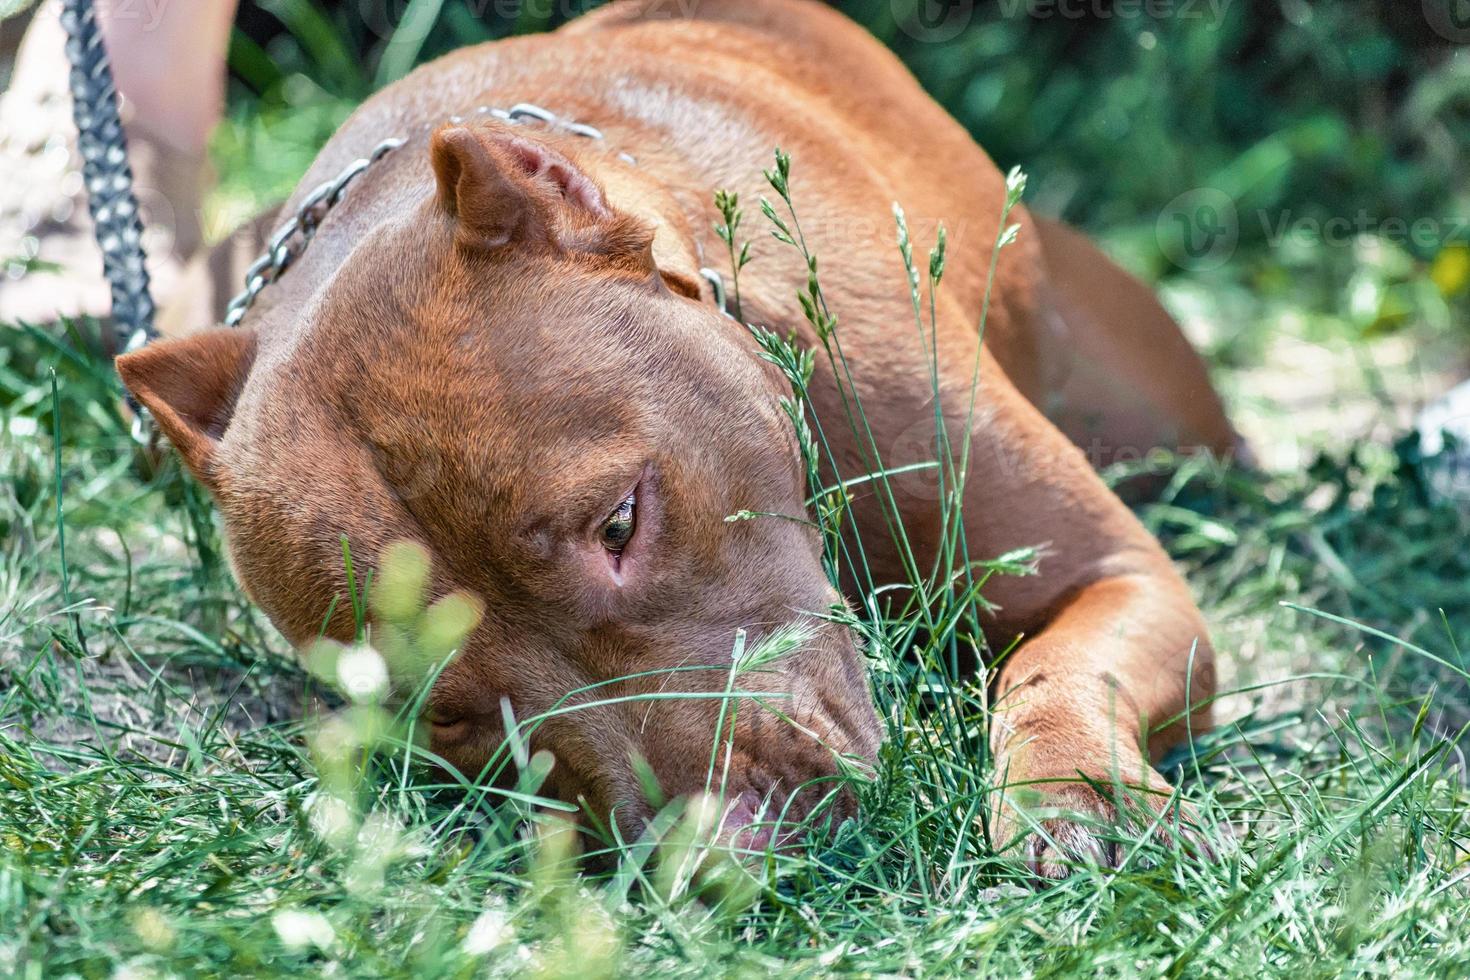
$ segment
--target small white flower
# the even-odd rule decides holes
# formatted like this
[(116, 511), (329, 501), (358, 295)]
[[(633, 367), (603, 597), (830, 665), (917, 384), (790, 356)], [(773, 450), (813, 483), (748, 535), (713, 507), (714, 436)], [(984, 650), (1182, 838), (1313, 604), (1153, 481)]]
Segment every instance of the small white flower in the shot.
[(485, 955), (511, 938), (514, 931), (504, 911), (497, 908), (491, 908), (481, 913), (471, 926), (462, 944), (463, 951), (470, 955)]
[(111, 976), (111, 980), (153, 980), (161, 976), (155, 968), (141, 961), (142, 957), (117, 965)]
[(849, 951), (849, 943), (841, 942), (819, 955), (817, 959), (818, 964), (825, 968), (831, 968), (845, 957)]
[(157, 909), (141, 908), (132, 915), (133, 929), (146, 948), (155, 951), (164, 951), (174, 943), (175, 932), (164, 916)]
[(314, 832), (325, 841), (336, 846), (343, 846), (350, 840), (357, 828), (354, 814), (350, 806), (340, 798), (330, 793), (320, 792), (312, 795), (306, 802), (309, 824)]
[(298, 950), (310, 945), (325, 950), (331, 946), (335, 937), (333, 928), (328, 920), (318, 912), (295, 909), (283, 909), (275, 912), (272, 918), (272, 925), (284, 945), (293, 950)]
[(337, 659), (337, 678), (342, 690), (356, 702), (378, 701), (386, 691), (389, 679), (387, 667), (381, 655), (371, 647), (365, 645), (346, 648)]
[(379, 811), (374, 811), (367, 816), (358, 832), (357, 842), (359, 849), (365, 853), (374, 855), (384, 862), (391, 861), (400, 848), (404, 830), (402, 823), (393, 815)]

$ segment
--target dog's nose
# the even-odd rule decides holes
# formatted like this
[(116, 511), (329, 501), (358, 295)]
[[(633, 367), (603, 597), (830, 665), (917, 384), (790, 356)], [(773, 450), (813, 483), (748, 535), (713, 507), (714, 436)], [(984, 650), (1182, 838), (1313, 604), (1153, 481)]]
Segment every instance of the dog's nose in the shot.
[(719, 840), (737, 850), (752, 851), (763, 851), (771, 844), (775, 830), (775, 820), (779, 814), (779, 801), (765, 798), (754, 789), (745, 789), (727, 804), (721, 821)]

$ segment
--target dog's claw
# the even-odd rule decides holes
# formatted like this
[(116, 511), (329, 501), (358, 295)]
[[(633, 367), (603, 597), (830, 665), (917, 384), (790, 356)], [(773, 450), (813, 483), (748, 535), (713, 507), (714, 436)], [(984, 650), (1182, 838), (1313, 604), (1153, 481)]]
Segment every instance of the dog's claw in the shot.
[[(1132, 820), (1119, 820), (1117, 807), (1089, 787), (1071, 786), (1048, 795), (1047, 808), (1069, 811), (1076, 816), (1053, 816), (1043, 820), (1021, 841), (1027, 871), (1037, 886), (1057, 882), (1084, 868), (1120, 869), (1132, 851), (1125, 839), (1151, 827), (1151, 834), (1160, 845), (1202, 862), (1219, 861), (1219, 850), (1201, 830), (1191, 808), (1175, 810), (1166, 798), (1147, 798), (1146, 805), (1154, 811), (1154, 819), (1141, 825)], [(1016, 819), (1003, 816), (1000, 827), (1017, 827)], [(1015, 832), (1000, 840), (1015, 840)]]
[(1217, 846), (1198, 826), (1185, 826), (1181, 832), (1182, 847), (1207, 862), (1214, 863), (1223, 859), (1234, 839), (1228, 835)]
[(1059, 881), (1084, 867), (1101, 869), (1117, 867), (1117, 849), (1113, 842), (1100, 838), (1089, 830), (1074, 822), (1061, 820), (1050, 820), (1043, 823), (1041, 831), (1033, 834), (1026, 842), (1028, 872), (1039, 882)]

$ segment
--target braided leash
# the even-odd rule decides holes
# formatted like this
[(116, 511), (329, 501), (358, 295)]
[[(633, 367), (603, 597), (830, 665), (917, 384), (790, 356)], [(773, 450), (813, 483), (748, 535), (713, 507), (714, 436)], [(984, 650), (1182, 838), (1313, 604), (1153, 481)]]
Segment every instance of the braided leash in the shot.
[(96, 18), (93, 0), (63, 0), (61, 20), (68, 37), (66, 52), (70, 67), (70, 83), (89, 208), (110, 289), (119, 352), (134, 351), (156, 337), (153, 302), (142, 240), (142, 227), (111, 69)]

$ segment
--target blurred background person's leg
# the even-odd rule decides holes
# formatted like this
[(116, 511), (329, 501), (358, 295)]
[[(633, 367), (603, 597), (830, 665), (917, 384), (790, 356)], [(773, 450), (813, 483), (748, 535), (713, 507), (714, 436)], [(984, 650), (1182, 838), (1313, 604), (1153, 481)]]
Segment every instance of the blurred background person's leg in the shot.
[[(181, 266), (202, 244), (201, 202), (209, 177), (206, 150), (209, 135), (223, 113), (226, 51), (237, 0), (123, 4), (100, 0), (97, 9), (120, 94), (137, 194), (145, 216), (145, 242), (158, 296), (165, 297)], [(72, 115), (59, 0), (47, 0), (37, 9), (18, 52), (8, 88), (0, 99), (0, 239), (0, 321), (48, 322), (62, 316), (107, 313), (110, 299), (87, 213)]]

